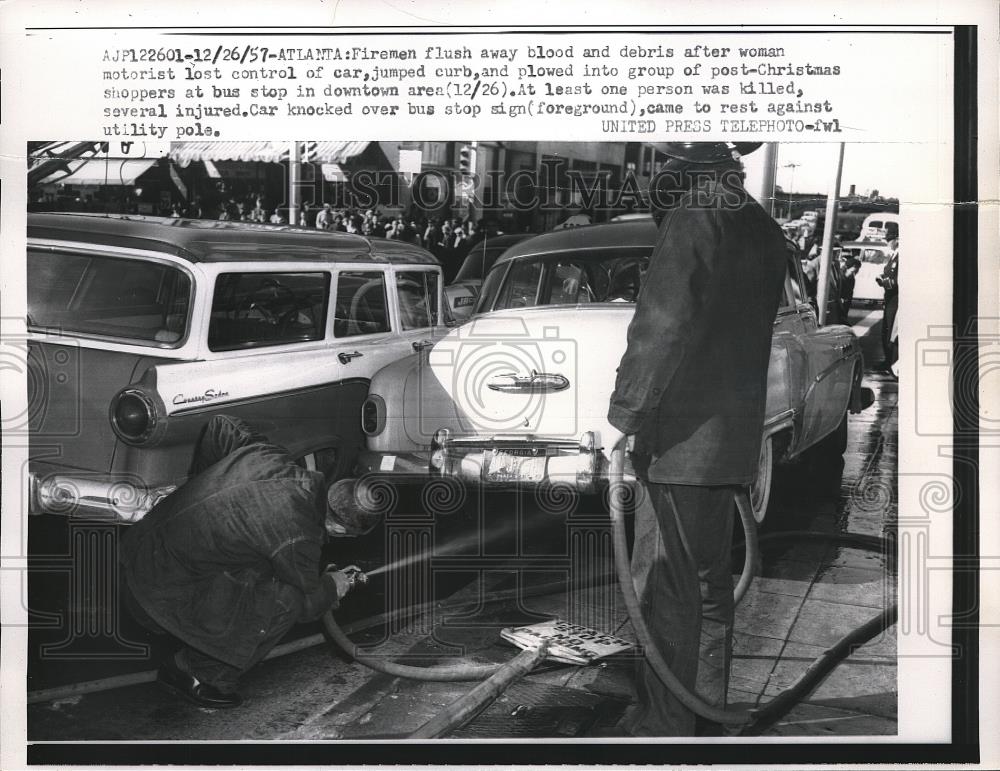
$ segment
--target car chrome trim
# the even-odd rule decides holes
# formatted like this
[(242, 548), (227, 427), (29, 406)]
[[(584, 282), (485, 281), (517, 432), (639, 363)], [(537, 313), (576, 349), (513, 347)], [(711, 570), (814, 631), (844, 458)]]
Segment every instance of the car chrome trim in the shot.
[[(482, 435), (448, 436), (446, 442), (439, 442), (436, 448), (442, 455), (440, 466), (431, 468), (433, 474), (454, 478), (485, 487), (500, 487), (512, 484), (523, 485), (542, 485), (554, 482), (570, 485), (582, 493), (593, 493), (607, 480), (607, 464), (592, 432), (585, 432), (575, 439), (552, 439), (531, 435)], [(530, 469), (527, 476), (520, 475), (526, 462)]]
[[(140, 388), (128, 387), (118, 392), (111, 400), (110, 411), (110, 422), (117, 437), (129, 444), (142, 444), (152, 436), (157, 427), (158, 421), (158, 412), (154, 401), (146, 391)], [(126, 396), (132, 396), (138, 399), (146, 412), (147, 422), (145, 430), (139, 436), (131, 436), (122, 429), (118, 422), (116, 413), (118, 405)]]
[(29, 472), (29, 514), (51, 514), (61, 516), (85, 517), (125, 523), (133, 523), (139, 521), (161, 500), (177, 489), (177, 485), (169, 485), (151, 488), (125, 480), (116, 480), (105, 478), (90, 479), (73, 475), (55, 474), (41, 478), (34, 472)]
[(230, 400), (218, 400), (207, 403), (199, 403), (194, 407), (172, 410), (167, 417), (180, 416), (187, 416), (208, 411), (217, 410), (222, 406), (227, 408), (244, 406), (293, 395), (303, 394), (328, 388), (359, 383), (369, 384), (368, 378), (358, 377), (340, 378), (323, 383), (305, 385), (298, 387), (248, 396)]
[[(367, 436), (376, 436), (382, 433), (385, 428), (387, 411), (385, 402), (383, 398), (377, 394), (370, 393), (362, 404), (361, 421), (363, 433)], [(375, 424), (370, 431), (365, 421), (365, 408), (370, 404), (375, 408)]]
[(533, 369), (530, 375), (519, 375), (515, 373), (504, 373), (492, 376), (486, 385), (492, 391), (520, 393), (524, 392), (533, 393), (560, 392), (570, 387), (570, 380), (561, 374), (541, 373)]

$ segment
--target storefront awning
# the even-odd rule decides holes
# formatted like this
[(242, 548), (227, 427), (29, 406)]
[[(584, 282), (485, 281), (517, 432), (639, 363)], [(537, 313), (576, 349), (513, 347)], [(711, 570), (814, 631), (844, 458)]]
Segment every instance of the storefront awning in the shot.
[(126, 186), (133, 185), (138, 178), (158, 162), (154, 159), (106, 159), (102, 158), (81, 162), (69, 176), (59, 176), (60, 172), (42, 181), (41, 184), (65, 184), (85, 186), (121, 185)]
[[(170, 156), (180, 167), (187, 167), (190, 163), (198, 161), (208, 162), (235, 161), (272, 163), (287, 161), (290, 153), (290, 142), (263, 141), (224, 142), (183, 142), (173, 143), (170, 150)], [(299, 143), (302, 161), (325, 163), (341, 163), (362, 153), (370, 143), (366, 142), (309, 141)]]
[(342, 182), (346, 180), (347, 176), (343, 169), (339, 164), (331, 163), (323, 163), (321, 166), (321, 170), (324, 181), (329, 182)]

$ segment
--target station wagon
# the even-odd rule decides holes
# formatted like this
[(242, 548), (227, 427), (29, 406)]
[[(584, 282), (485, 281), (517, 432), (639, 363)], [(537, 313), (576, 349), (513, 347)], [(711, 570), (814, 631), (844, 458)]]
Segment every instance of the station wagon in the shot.
[(208, 419), (223, 412), (246, 419), (309, 468), (321, 470), (332, 481), (350, 470), (363, 440), (358, 418), (372, 375), (397, 359), (429, 345), (442, 333), (442, 275), (435, 257), (421, 248), (395, 241), (288, 227), (201, 220), (74, 214), (33, 214), (28, 217), (27, 265), (30, 512), (135, 521), (187, 477), (195, 446)]

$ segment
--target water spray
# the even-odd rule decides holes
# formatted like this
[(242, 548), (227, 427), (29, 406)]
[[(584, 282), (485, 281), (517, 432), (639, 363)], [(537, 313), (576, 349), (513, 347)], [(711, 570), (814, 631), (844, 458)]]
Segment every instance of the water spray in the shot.
[(502, 527), (496, 527), (492, 530), (482, 533), (475, 532), (460, 538), (454, 539), (441, 546), (434, 546), (418, 554), (402, 557), (387, 564), (367, 571), (367, 578), (394, 571), (429, 559), (453, 554), (471, 546), (481, 543), (488, 543), (495, 537), (505, 534), (506, 530)]

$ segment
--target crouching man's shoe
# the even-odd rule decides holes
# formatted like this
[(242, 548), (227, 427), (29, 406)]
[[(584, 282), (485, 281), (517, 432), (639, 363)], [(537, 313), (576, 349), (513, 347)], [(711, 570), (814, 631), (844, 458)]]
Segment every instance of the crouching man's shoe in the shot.
[(212, 708), (230, 708), (240, 706), (243, 702), (242, 696), (235, 692), (224, 692), (209, 684), (202, 681), (178, 668), (172, 657), (159, 669), (157, 676), (157, 683), (161, 688), (201, 706)]

